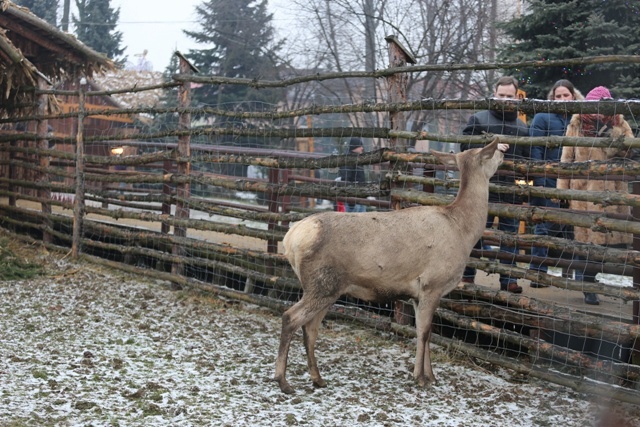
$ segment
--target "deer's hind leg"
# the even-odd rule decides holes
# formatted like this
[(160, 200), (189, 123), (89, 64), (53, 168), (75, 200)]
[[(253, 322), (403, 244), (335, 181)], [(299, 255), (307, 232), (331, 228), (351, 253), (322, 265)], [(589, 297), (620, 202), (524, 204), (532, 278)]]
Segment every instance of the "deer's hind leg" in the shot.
[(309, 281), (301, 280), (304, 292), (301, 300), (284, 313), (282, 319), (282, 329), (274, 379), (284, 393), (290, 394), (295, 392), (286, 380), (286, 369), (289, 347), (292, 338), (297, 329), (304, 325), (304, 343), (307, 351), (308, 363), (314, 385), (324, 386), (324, 382), (320, 377), (314, 352), (319, 324), (330, 307), (340, 296), (341, 292), (337, 277), (332, 269), (324, 268), (311, 274)]
[(321, 388), (326, 387), (326, 381), (322, 379), (317, 365), (317, 361), (315, 355), (315, 346), (318, 334), (319, 327), (329, 308), (328, 307), (319, 313), (305, 325), (303, 327), (303, 340), (307, 356), (310, 376), (314, 386)]

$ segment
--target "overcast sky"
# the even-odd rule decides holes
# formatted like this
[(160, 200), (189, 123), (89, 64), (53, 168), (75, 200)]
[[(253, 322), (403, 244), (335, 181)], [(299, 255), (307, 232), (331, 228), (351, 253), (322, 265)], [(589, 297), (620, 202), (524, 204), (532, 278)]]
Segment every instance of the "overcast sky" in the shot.
[[(172, 54), (176, 49), (186, 54), (190, 49), (199, 48), (196, 44), (184, 34), (182, 30), (198, 30), (200, 26), (196, 24), (195, 6), (201, 4), (204, 0), (111, 0), (111, 7), (115, 9), (120, 8), (119, 24), (117, 30), (123, 33), (122, 43), (129, 61), (135, 64), (138, 60), (141, 53), (146, 49), (148, 53), (146, 59), (152, 63), (154, 71), (163, 71), (169, 63)], [(274, 25), (279, 29), (285, 29), (289, 19), (287, 15), (287, 0), (269, 0), (269, 6), (274, 15)]]

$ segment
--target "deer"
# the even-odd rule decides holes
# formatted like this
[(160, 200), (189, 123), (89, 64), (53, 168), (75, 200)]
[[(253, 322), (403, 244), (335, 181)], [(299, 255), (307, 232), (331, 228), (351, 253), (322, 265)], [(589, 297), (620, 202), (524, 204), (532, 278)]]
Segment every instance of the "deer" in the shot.
[(283, 242), (286, 256), (299, 280), (303, 292), (300, 300), (284, 312), (274, 378), (283, 393), (291, 394), (296, 392), (286, 379), (288, 353), (293, 335), (301, 326), (311, 381), (314, 387), (326, 387), (327, 383), (320, 375), (315, 354), (315, 348), (319, 327), (328, 310), (341, 296), (346, 295), (368, 301), (385, 301), (403, 298), (411, 298), (417, 301), (415, 318), (417, 342), (413, 377), (421, 388), (437, 382), (432, 369), (429, 345), (433, 315), (442, 296), (447, 294), (459, 284), (473, 246), (482, 236), (488, 212), (489, 181), (503, 161), (502, 149), (506, 146), (495, 139), (483, 147), (457, 153), (431, 152), (439, 162), (449, 167), (457, 167), (460, 172), (459, 190), (453, 202), (445, 206), (419, 206), (384, 212), (347, 213), (341, 212), (324, 212), (311, 215), (294, 224), (285, 235)]

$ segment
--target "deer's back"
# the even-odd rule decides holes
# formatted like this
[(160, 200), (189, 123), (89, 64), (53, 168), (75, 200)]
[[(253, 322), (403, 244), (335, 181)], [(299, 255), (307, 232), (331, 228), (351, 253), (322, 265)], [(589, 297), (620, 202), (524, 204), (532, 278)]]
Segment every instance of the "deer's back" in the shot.
[(408, 284), (425, 271), (426, 266), (441, 265), (445, 268), (441, 273), (432, 268), (434, 277), (449, 275), (452, 269), (464, 268), (469, 253), (460, 255), (459, 241), (448, 219), (446, 209), (438, 207), (419, 207), (390, 212), (357, 214), (328, 212), (311, 216), (295, 224), (286, 235), (284, 241), (285, 253), (299, 277), (301, 273), (312, 274), (329, 265), (343, 277), (348, 278), (350, 282), (369, 287), (391, 282)]

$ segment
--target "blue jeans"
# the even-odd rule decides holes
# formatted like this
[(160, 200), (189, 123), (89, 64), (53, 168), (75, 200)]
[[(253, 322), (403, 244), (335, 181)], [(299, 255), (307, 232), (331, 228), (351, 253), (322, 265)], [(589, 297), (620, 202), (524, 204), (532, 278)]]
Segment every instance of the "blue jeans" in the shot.
[[(519, 220), (514, 218), (498, 218), (498, 229), (501, 231), (513, 233), (517, 233), (519, 224)], [(500, 274), (500, 279), (499, 279), (501, 287), (505, 287), (511, 283), (516, 283), (516, 279), (504, 274)], [(476, 269), (471, 267), (466, 267), (462, 277), (467, 278), (474, 279), (476, 274)], [(500, 244), (500, 251), (513, 254), (517, 254), (517, 248)], [(494, 221), (494, 216), (489, 215), (487, 219), (486, 228), (491, 228)], [(500, 260), (500, 263), (510, 265), (515, 265), (515, 260)], [(482, 249), (482, 240), (479, 240), (474, 247), (476, 249)]]
[(345, 212), (366, 212), (366, 207), (363, 205), (347, 203), (345, 203)]
[[(558, 225), (550, 222), (543, 222), (535, 225), (534, 231), (534, 235), (538, 235), (547, 236), (557, 234), (551, 230), (558, 228)], [(549, 199), (539, 198), (532, 198), (530, 204), (533, 206), (537, 206), (557, 208), (560, 207), (559, 203), (555, 203)], [(548, 247), (541, 247), (533, 246), (531, 250), (531, 256), (546, 258), (548, 255)], [(530, 269), (546, 273), (548, 270), (548, 266), (539, 263), (531, 262), (530, 265)]]

